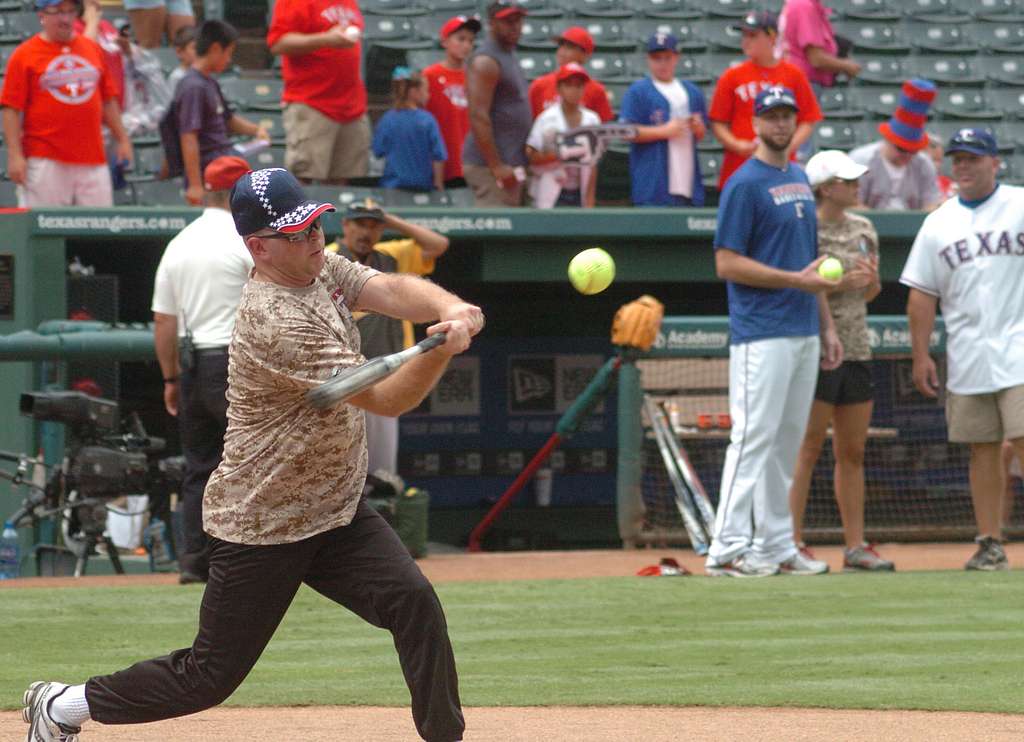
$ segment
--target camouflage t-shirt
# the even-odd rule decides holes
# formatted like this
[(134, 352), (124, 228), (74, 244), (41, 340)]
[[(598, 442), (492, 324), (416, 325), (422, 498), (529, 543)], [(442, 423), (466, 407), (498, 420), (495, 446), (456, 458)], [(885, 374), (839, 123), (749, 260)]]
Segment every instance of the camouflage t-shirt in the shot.
[[(878, 254), (878, 237), (872, 223), (866, 218), (849, 212), (842, 221), (837, 223), (818, 222), (819, 255), (829, 255), (841, 260), (844, 272), (852, 270), (858, 257)], [(844, 360), (865, 361), (871, 358), (866, 316), (866, 304), (863, 290), (834, 292), (827, 296), (839, 338), (842, 344)]]
[(329, 379), (336, 369), (363, 363), (359, 335), (350, 311), (367, 280), (379, 272), (329, 253), (324, 268), (311, 287), (291, 288), (250, 279), (244, 289), (229, 350), (228, 387), (228, 422), (222, 462), (209, 481), (204, 494), (203, 528), (213, 536), (229, 542), (258, 545), (295, 542), (349, 523), (354, 515), (366, 476), (367, 454), (363, 411), (345, 403), (319, 411), (304, 402), (304, 392)]

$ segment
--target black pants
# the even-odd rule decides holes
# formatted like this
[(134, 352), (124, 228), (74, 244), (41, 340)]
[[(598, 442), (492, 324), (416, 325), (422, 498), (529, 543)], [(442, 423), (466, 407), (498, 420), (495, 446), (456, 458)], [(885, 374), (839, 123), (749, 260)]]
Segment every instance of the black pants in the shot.
[(460, 740), (464, 729), (455, 664), (442, 607), (433, 589), (389, 525), (363, 501), (350, 524), (296, 543), (268, 546), (245, 546), (210, 538), (210, 572), (200, 611), (198, 634), (192, 647), (136, 664), (118, 673), (90, 678), (85, 688), (92, 719), (107, 724), (144, 723), (194, 713), (224, 702), (246, 677), (278, 626), (302, 582), (369, 622), (392, 633), (405, 679), (411, 693), (413, 718), (421, 737), (432, 742)]
[(193, 368), (181, 373), (178, 421), (183, 453), (186, 463), (181, 502), (185, 542), (179, 558), (180, 569), (205, 577), (207, 573), (207, 538), (202, 525), (202, 499), (207, 482), (220, 463), (223, 453), (223, 441), (227, 426), (227, 402), (226, 398), (228, 354), (226, 348), (214, 350), (200, 350), (196, 352)]

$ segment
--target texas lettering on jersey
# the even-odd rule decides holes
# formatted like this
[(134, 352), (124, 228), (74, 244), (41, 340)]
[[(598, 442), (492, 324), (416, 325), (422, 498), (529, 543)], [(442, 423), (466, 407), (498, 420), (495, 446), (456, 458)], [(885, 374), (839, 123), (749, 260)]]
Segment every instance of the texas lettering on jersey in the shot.
[(971, 245), (972, 240), (962, 239), (947, 245), (938, 251), (939, 255), (950, 269), (954, 270), (962, 265), (979, 257), (1001, 255), (1008, 255), (1024, 256), (1024, 232), (1012, 233), (1004, 230), (998, 234), (994, 231), (974, 233), (977, 245)]
[(323, 10), (320, 15), (329, 23), (346, 27), (353, 24), (362, 25), (357, 23), (358, 15), (349, 8), (342, 5), (334, 5)]
[(797, 202), (814, 202), (814, 196), (812, 190), (807, 184), (801, 183), (788, 183), (781, 185), (775, 186), (768, 189), (775, 205), (780, 205)]

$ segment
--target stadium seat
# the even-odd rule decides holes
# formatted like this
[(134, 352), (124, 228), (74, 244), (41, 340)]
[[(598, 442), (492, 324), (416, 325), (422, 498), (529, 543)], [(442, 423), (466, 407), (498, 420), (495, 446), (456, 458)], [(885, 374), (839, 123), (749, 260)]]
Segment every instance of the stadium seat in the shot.
[(446, 18), (455, 15), (472, 15), (477, 13), (479, 8), (479, 3), (475, 0), (430, 0), (429, 6), (434, 13), (446, 14)]
[(742, 52), (741, 42), (742, 38), (741, 32), (732, 29), (736, 19), (712, 18), (701, 22), (695, 22), (699, 29), (699, 35), (710, 42), (714, 51), (720, 51)]
[(144, 206), (185, 205), (184, 187), (182, 179), (174, 179), (146, 181), (133, 183), (134, 195), (134, 200), (137, 205)]
[(989, 91), (989, 98), (992, 106), (997, 110), (1002, 112), (1004, 116), (1011, 118), (1019, 119), (1021, 112), (1024, 112), (1024, 89), (1018, 88), (997, 88)]
[(957, 23), (968, 23), (971, 19), (971, 15), (965, 12), (956, 4), (955, 0), (889, 0), (897, 7), (901, 8), (905, 15), (914, 19), (932, 22)]
[(384, 206), (389, 207), (418, 206), (448, 206), (452, 204), (446, 193), (437, 191), (425, 192), (413, 192), (396, 189), (380, 189), (378, 192), (380, 199)]
[(112, 191), (113, 206), (132, 206), (136, 205), (136, 198), (133, 183), (128, 183), (123, 187)]
[(982, 22), (973, 24), (973, 35), (980, 47), (987, 51), (996, 53), (1019, 54), (1024, 53), (1024, 26), (1021, 21), (1008, 21)]
[(554, 70), (555, 68), (555, 59), (554, 54), (550, 52), (523, 52), (521, 51), (517, 54), (520, 66), (527, 80), (531, 81)]
[(246, 158), (255, 169), (261, 169), (273, 167), (285, 167), (285, 146), (275, 144)]
[(1024, 157), (1018, 155), (1000, 158), (999, 163), (999, 172), (998, 179), (1002, 182), (1013, 185), (1019, 185), (1024, 183)]
[(910, 70), (916, 76), (925, 78), (941, 84), (946, 84), (966, 86), (983, 85), (986, 81), (986, 75), (975, 58), (970, 56), (949, 54), (940, 56), (934, 55), (911, 57), (910, 62)]
[(701, 151), (697, 153), (700, 165), (702, 182), (707, 186), (716, 187), (720, 176), (724, 154), (717, 151)]
[(687, 0), (631, 0), (627, 3), (638, 14), (649, 18), (691, 20), (696, 20), (704, 17), (705, 13), (698, 3)]
[(607, 81), (605, 85), (611, 107), (617, 113), (621, 105), (622, 97), (632, 82), (628, 81)]
[(957, 8), (972, 15), (977, 20), (985, 21), (1024, 20), (1024, 0), (954, 0)]
[(279, 78), (261, 78), (233, 77), (219, 80), (221, 89), (225, 97), (243, 111), (282, 111), (281, 98), (283, 83)]
[(557, 45), (553, 38), (569, 23), (564, 23), (557, 19), (545, 17), (537, 18), (527, 16), (523, 23), (522, 32), (518, 46), (520, 50), (545, 50), (553, 52)]
[(319, 184), (311, 184), (304, 186), (307, 196), (311, 199), (343, 206), (355, 201), (371, 198), (380, 201), (380, 191), (367, 187), (342, 186)]
[(561, 18), (564, 14), (564, 9), (554, 0), (521, 0), (517, 3), (527, 9), (529, 19), (546, 18)]
[(712, 74), (704, 65), (701, 57), (682, 56), (679, 61), (676, 68), (677, 76), (693, 83), (698, 86), (705, 86), (714, 82), (717, 76)]
[(17, 44), (8, 44), (6, 45), (0, 45), (0, 75), (4, 74), (6, 70), (8, 61), (10, 56), (17, 47)]
[(16, 12), (0, 13), (0, 43), (18, 43), (38, 32), (40, 28), (37, 13), (32, 11)]
[(994, 121), (1002, 118), (1002, 112), (991, 103), (983, 90), (964, 88), (940, 88), (933, 107), (935, 112), (944, 117), (969, 121)]
[(841, 17), (856, 20), (899, 20), (902, 15), (901, 11), (893, 6), (886, 0), (830, 0), (828, 4), (835, 12), (837, 17)]
[(1014, 56), (999, 55), (988, 57), (979, 57), (977, 61), (989, 81), (1011, 86), (1024, 86), (1024, 61)]
[(906, 58), (893, 55), (877, 55), (875, 56), (858, 56), (858, 60), (862, 65), (861, 73), (857, 77), (857, 85), (898, 85), (911, 76)]
[(285, 131), (283, 121), (283, 113), (279, 111), (256, 111), (245, 114), (247, 118), (266, 128), (271, 137), (271, 141), (277, 143), (283, 143), (285, 140)]
[(745, 59), (744, 55), (735, 53), (719, 53), (717, 54), (712, 54), (701, 57), (702, 62), (705, 68), (717, 79), (725, 70), (742, 63)]
[(168, 74), (180, 65), (180, 63), (177, 57), (175, 47), (157, 47), (146, 50), (155, 56), (159, 63), (164, 73)]
[(0, 181), (0, 207), (13, 207), (17, 205), (17, 185), (11, 181), (4, 179)]
[(127, 174), (127, 180), (150, 180), (160, 173), (164, 160), (164, 149), (160, 146), (134, 147), (134, 166)]
[(364, 13), (386, 16), (415, 16), (424, 15), (427, 11), (427, 7), (408, 0), (360, 0), (360, 10)]
[(698, 23), (686, 20), (663, 18), (640, 18), (633, 23), (640, 42), (644, 42), (655, 33), (666, 33), (674, 35), (679, 42), (678, 47), (683, 54), (705, 51), (708, 47), (708, 42), (703, 35), (703, 28)]
[(618, 53), (602, 53), (598, 52), (591, 56), (587, 62), (586, 67), (591, 76), (600, 81), (622, 80), (631, 81), (644, 74), (644, 70), (636, 67), (636, 61), (631, 56)]
[(568, 11), (587, 18), (617, 18), (626, 19), (632, 17), (633, 11), (618, 0), (572, 0), (567, 7)]
[(633, 51), (638, 49), (640, 40), (636, 28), (630, 23), (624, 20), (609, 18), (583, 18), (578, 20), (581, 25), (586, 28), (595, 41), (595, 49), (609, 51)]
[(882, 21), (857, 21), (841, 20), (834, 24), (835, 32), (850, 39), (858, 52), (910, 53), (912, 47), (905, 38), (900, 26)]
[(915, 47), (925, 52), (976, 54), (979, 50), (979, 44), (974, 41), (966, 27), (953, 23), (931, 23), (911, 21), (905, 25), (907, 40)]
[(736, 18), (740, 18), (750, 12), (761, 8), (761, 3), (756, 0), (702, 0), (702, 4), (705, 8), (708, 15), (715, 17)]
[(858, 88), (857, 92), (860, 105), (863, 109), (877, 118), (888, 118), (894, 111), (899, 100), (900, 92), (899, 85), (885, 87), (879, 86), (867, 86)]
[(427, 37), (428, 29), (423, 29), (423, 36), (419, 31), (420, 25), (417, 18), (405, 16), (380, 16), (364, 15), (365, 27), (364, 35), (367, 47), (380, 46), (389, 49), (405, 50), (423, 48), (432, 48), (435, 44), (436, 36)]
[(433, 64), (444, 60), (445, 56), (444, 51), (431, 49), (432, 50), (412, 50), (407, 53), (406, 58), (408, 66), (413, 69), (421, 71), (427, 67)]
[(0, 0), (0, 12), (6, 13), (7, 12), (12, 12), (21, 11), (26, 9), (26, 3), (19, 0)]
[(819, 106), (827, 119), (832, 120), (855, 120), (864, 118), (865, 112), (859, 105), (855, 90), (845, 87), (833, 87), (829, 88), (822, 88), (818, 95)]
[(819, 150), (832, 149), (847, 151), (866, 142), (858, 141), (857, 132), (852, 123), (841, 121), (825, 121), (820, 123), (815, 131), (815, 139)]

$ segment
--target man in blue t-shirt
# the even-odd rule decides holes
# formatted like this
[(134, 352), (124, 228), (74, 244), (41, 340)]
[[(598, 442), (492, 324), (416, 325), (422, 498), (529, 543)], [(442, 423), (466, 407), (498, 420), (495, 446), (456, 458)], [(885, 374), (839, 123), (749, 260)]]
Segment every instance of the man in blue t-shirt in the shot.
[(637, 134), (630, 146), (631, 199), (635, 206), (703, 206), (704, 193), (696, 147), (705, 134), (707, 126), (705, 99), (700, 89), (691, 82), (674, 77), (680, 55), (677, 50), (677, 40), (673, 35), (659, 32), (652, 35), (647, 42), (649, 76), (630, 85), (623, 97), (620, 109), (620, 121), (637, 125)]
[(814, 197), (803, 169), (787, 160), (787, 152), (797, 126), (795, 95), (785, 87), (771, 87), (756, 97), (754, 124), (759, 142), (753, 156), (729, 179), (721, 197), (714, 244), (717, 275), (727, 281), (731, 335), (729, 376), (730, 408), (733, 426), (724, 466), (717, 517), (706, 566), (707, 574), (746, 577), (768, 576), (782, 572), (792, 574), (820, 574), (828, 571), (828, 564), (807, 558), (795, 546), (788, 495), (799, 446), (804, 434), (815, 388), (818, 365), (830, 369), (840, 364), (843, 350), (835, 331), (824, 292), (837, 284), (818, 275), (817, 235)]

